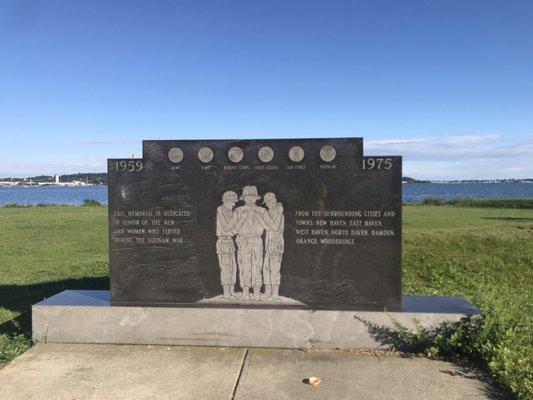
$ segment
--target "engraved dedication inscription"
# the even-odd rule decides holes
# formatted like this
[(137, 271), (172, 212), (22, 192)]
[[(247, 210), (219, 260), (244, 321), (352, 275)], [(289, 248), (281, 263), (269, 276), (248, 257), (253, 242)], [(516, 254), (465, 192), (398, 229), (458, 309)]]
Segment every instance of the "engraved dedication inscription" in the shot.
[(112, 159), (108, 161), (109, 189), (110, 274), (112, 303), (118, 305), (195, 306), (202, 307), (282, 307), (326, 309), (398, 309), (401, 305), (401, 156), (363, 157), (361, 138), (340, 139), (240, 140), (206, 141), (144, 141), (142, 159)]

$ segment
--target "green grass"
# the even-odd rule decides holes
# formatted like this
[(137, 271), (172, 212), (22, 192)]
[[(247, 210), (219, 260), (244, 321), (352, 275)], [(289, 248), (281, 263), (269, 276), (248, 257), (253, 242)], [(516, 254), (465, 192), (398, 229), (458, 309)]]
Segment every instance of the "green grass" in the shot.
[[(472, 327), (457, 328), (448, 336), (440, 336), (432, 344), (431, 353), (452, 354), (475, 361), (498, 381), (510, 389), (519, 398), (533, 398), (533, 326), (532, 317), (533, 303), (533, 211), (528, 209), (452, 207), (454, 206), (404, 206), (404, 246), (403, 250), (404, 294), (463, 296), (481, 309), (485, 320)], [(43, 208), (0, 208), (0, 362), (9, 360), (22, 352), (30, 345), (28, 317), (31, 304), (65, 289), (88, 288), (107, 288), (108, 261), (107, 256), (107, 215), (105, 207), (47, 207)]]
[[(403, 290), (405, 294), (442, 295), (462, 296), (480, 308), (484, 317), (483, 323), (472, 332), (459, 332), (457, 337), (452, 337), (457, 343), (450, 345), (456, 353), (470, 357), (482, 365), (487, 371), (521, 398), (533, 398), (533, 301), (533, 211), (529, 210), (417, 206), (404, 208), (404, 256), (403, 265), (404, 281)], [(449, 341), (442, 346), (450, 346)]]
[(533, 199), (489, 199), (485, 200), (465, 198), (459, 198), (448, 200), (443, 200), (439, 198), (427, 198), (422, 201), (421, 205), (431, 205), (436, 206), (451, 205), (463, 207), (490, 208), (505, 208), (528, 209), (533, 209)]
[(108, 265), (107, 252), (107, 212), (105, 207), (64, 207), (0, 208), (0, 364), (9, 360), (26, 350), (30, 344), (30, 305), (65, 289), (80, 288), (107, 288)]

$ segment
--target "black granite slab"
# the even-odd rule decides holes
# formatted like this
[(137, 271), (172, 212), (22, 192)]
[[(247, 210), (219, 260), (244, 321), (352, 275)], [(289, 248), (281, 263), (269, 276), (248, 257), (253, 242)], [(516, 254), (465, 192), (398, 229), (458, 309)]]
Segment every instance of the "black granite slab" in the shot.
[[(345, 139), (298, 139), (276, 140), (144, 141), (142, 159), (108, 159), (111, 302), (117, 305), (130, 305), (224, 307), (283, 307), (329, 309), (401, 309), (401, 156), (363, 157), (361, 138)], [(217, 212), (225, 192), (232, 191), (240, 198), (246, 186), (254, 186), (259, 198), (251, 216), (235, 211), (226, 215), (240, 215), (244, 223), (240, 230), (227, 235), (217, 244)], [(222, 249), (228, 260), (235, 257), (234, 266), (226, 271), (225, 283), (234, 281), (235, 297), (224, 299), (218, 250)], [(250, 282), (246, 271), (252, 270), (252, 282), (261, 282), (260, 294), (242, 297), (241, 270), (245, 272), (244, 281)], [(265, 212), (270, 215), (272, 223), (283, 209), (284, 230), (266, 229), (257, 228), (260, 219), (266, 220)], [(275, 265), (268, 260), (281, 259), (279, 297), (270, 296), (264, 283), (276, 283)], [(262, 203), (266, 193), (273, 193), (282, 207), (270, 214)], [(255, 237), (246, 236), (248, 221), (257, 232)], [(234, 210), (245, 204), (239, 199)]]

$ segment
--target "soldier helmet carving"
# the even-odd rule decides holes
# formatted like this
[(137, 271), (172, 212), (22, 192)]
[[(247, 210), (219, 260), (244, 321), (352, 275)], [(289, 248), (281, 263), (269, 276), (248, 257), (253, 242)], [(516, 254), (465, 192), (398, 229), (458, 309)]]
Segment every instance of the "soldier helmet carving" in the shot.
[(277, 202), (277, 200), (275, 194), (271, 192), (269, 192), (265, 194), (263, 198), (263, 204), (264, 204), (268, 202)]
[(243, 190), (243, 192), (240, 198), (242, 200), (243, 200), (245, 196), (254, 196), (257, 198), (255, 199), (260, 199), (260, 195), (259, 197), (258, 194), (256, 186), (245, 186)]
[(227, 201), (232, 202), (237, 202), (238, 200), (238, 196), (235, 192), (231, 191), (227, 191), (223, 194), (222, 199), (223, 202)]

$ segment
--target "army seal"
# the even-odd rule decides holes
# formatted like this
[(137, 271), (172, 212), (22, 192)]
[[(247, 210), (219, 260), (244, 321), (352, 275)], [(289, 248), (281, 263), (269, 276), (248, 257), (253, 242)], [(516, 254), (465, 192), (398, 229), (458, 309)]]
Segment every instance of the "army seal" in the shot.
[(173, 163), (179, 163), (183, 160), (183, 156), (184, 156), (183, 152), (180, 148), (176, 147), (174, 147), (169, 150), (168, 155), (169, 160)]

